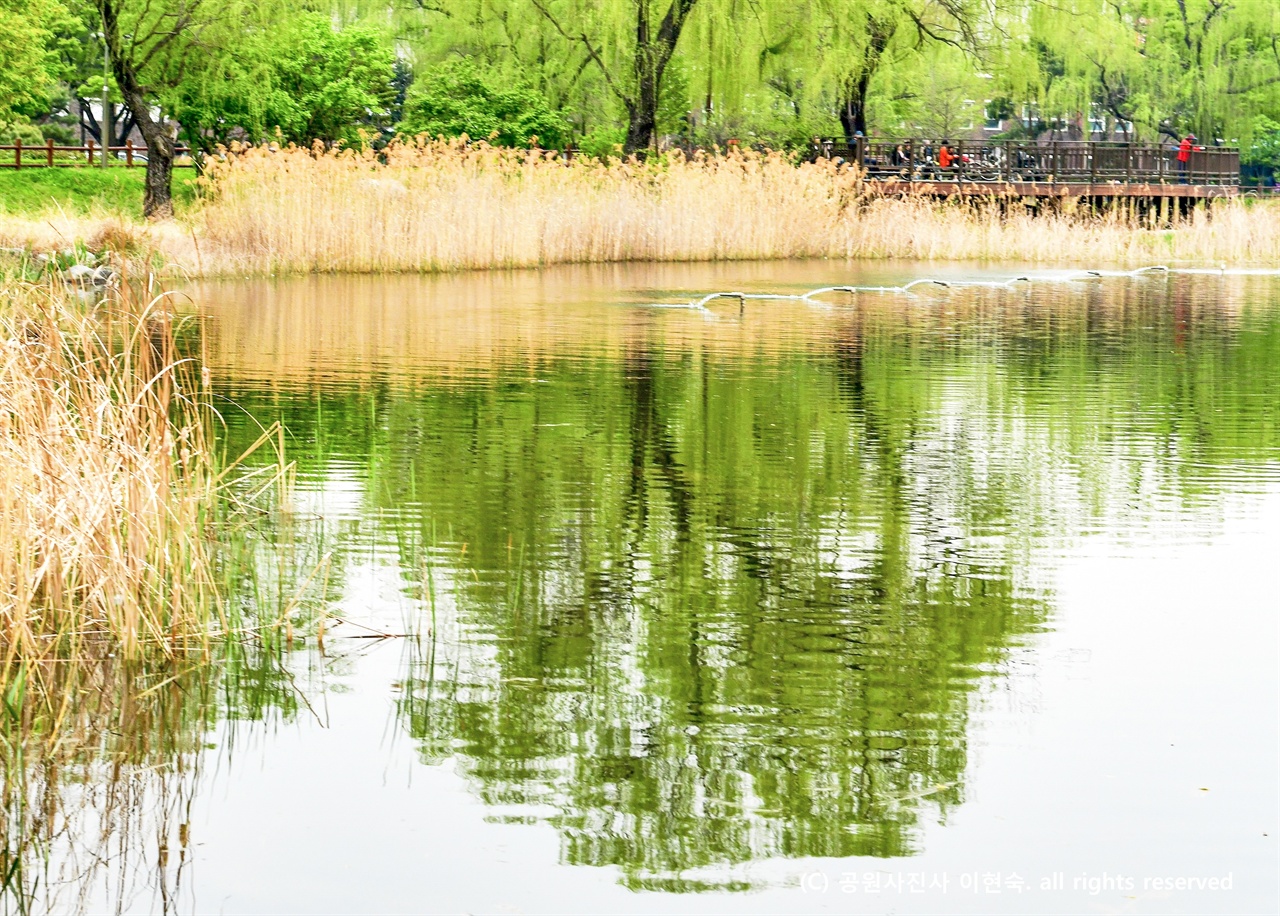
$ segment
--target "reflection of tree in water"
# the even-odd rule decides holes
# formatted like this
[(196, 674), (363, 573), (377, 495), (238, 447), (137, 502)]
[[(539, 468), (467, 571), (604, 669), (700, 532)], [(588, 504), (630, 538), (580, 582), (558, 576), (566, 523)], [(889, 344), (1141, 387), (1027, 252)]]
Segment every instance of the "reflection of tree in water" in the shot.
[[(444, 636), (413, 665), (401, 711), (428, 761), (456, 757), (500, 817), (548, 819), (558, 827), (567, 861), (620, 865), (633, 885), (697, 888), (696, 866), (740, 863), (767, 856), (911, 854), (921, 819), (961, 801), (971, 691), (1010, 645), (1041, 625), (1048, 608), (1026, 576), (1030, 540), (1165, 489), (1184, 500), (1213, 479), (1206, 463), (1275, 460), (1277, 312), (1222, 316), (1200, 290), (1170, 318), (1163, 288), (1133, 285), (1101, 299), (1098, 291), (1026, 299), (987, 292), (900, 314), (897, 305), (849, 310), (832, 334), (763, 355), (663, 343), (663, 316), (616, 358), (579, 345), (572, 358), (512, 360), (495, 376), (392, 388), (374, 378), (322, 397), (323, 410), (285, 398), (286, 424), (324, 469), (331, 453), (363, 463), (369, 516), (393, 530), (411, 588), (428, 572), (441, 591)], [(1135, 471), (1156, 481), (1135, 493)]]
[[(460, 754), (485, 799), (497, 805), (531, 805), (560, 829), (568, 862), (623, 865), (632, 883), (693, 888), (678, 873), (702, 865), (746, 862), (763, 856), (910, 855), (921, 807), (958, 803), (966, 757), (967, 692), (1004, 645), (1042, 618), (1038, 603), (1017, 597), (1007, 565), (967, 560), (941, 522), (919, 506), (904, 459), (910, 452), (910, 417), (886, 418), (844, 393), (841, 373), (800, 361), (736, 376), (695, 357), (673, 363), (642, 351), (582, 378), (543, 369), (553, 392), (483, 398), (448, 392), (427, 393), (402, 415), (391, 411), (386, 503), (422, 502), (467, 550), (476, 578), (457, 577), (462, 625), (493, 650), (485, 657), (419, 668), (402, 710), (429, 760)], [(436, 429), (436, 443), (419, 440), (411, 454), (395, 453), (400, 428)], [(466, 430), (466, 445), (453, 441), (452, 430)], [(584, 413), (578, 384), (592, 394)]]

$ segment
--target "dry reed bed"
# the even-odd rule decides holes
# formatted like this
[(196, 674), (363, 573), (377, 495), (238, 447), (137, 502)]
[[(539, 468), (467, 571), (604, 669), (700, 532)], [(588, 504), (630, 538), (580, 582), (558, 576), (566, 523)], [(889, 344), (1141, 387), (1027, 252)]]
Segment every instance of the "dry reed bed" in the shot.
[(1270, 264), (1280, 257), (1280, 208), (1233, 203), (1197, 212), (1166, 231), (1119, 210), (1097, 217), (1071, 208), (1038, 216), (1018, 206), (967, 206), (919, 197), (882, 198), (847, 169), (837, 170), (827, 161), (796, 166), (781, 155), (752, 153), (686, 158), (677, 153), (649, 163), (556, 158), (554, 154), (439, 142), (391, 146), (379, 160), (372, 152), (245, 149), (210, 168), (207, 201), (193, 215), (202, 256), (201, 273), (364, 272), (423, 271), (635, 260), (677, 261), (828, 257), (832, 258), (1007, 259), (1047, 263), (1182, 261)]
[[(157, 875), (164, 893), (177, 884), (185, 855), (169, 861), (167, 849), (186, 845), (184, 810), (193, 784), (188, 772), (213, 717), (212, 698), (224, 669), (278, 665), (276, 631), (288, 631), (292, 601), (279, 614), (269, 601), (249, 611), (234, 608), (227, 585), (253, 578), (255, 554), (240, 562), (231, 554), (242, 505), (268, 489), (288, 490), (288, 469), (276, 464), (254, 473), (216, 465), (212, 413), (200, 366), (179, 357), (174, 313), (166, 296), (137, 295), (132, 286), (87, 297), (61, 285), (0, 280), (0, 912), (85, 910), (88, 891), (99, 885), (124, 896), (141, 875)], [(145, 828), (161, 846), (153, 863), (128, 860), (147, 845), (128, 836)], [(279, 430), (272, 426), (257, 444), (269, 443)]]
[(698, 261), (788, 258), (990, 260), (1087, 265), (1164, 262), (1271, 266), (1280, 261), (1280, 205), (1221, 201), (1163, 229), (1120, 208), (1097, 216), (1070, 204), (1038, 215), (1015, 201), (971, 205), (917, 196), (884, 197), (848, 169), (837, 169), (828, 161), (795, 165), (779, 153), (684, 157), (677, 152), (647, 163), (556, 158), (556, 154), (436, 141), (394, 145), (381, 153), (249, 147), (210, 164), (202, 200), (178, 220), (147, 225), (111, 217), (71, 217), (57, 211), (35, 217), (0, 214), (0, 249), (46, 251), (84, 242), (94, 252), (105, 246), (156, 257), (170, 274), (187, 277), (326, 272), (411, 272), (629, 261)]
[(0, 685), (25, 660), (77, 656), (76, 645), (101, 640), (127, 657), (153, 646), (169, 652), (178, 640), (204, 637), (216, 604), (206, 532), (216, 487), (205, 423), (191, 393), (199, 391), (199, 382), (174, 355), (172, 317), (163, 298), (140, 302), (127, 295), (93, 314), (70, 292), (56, 287), (10, 284), (0, 289), (0, 651)]

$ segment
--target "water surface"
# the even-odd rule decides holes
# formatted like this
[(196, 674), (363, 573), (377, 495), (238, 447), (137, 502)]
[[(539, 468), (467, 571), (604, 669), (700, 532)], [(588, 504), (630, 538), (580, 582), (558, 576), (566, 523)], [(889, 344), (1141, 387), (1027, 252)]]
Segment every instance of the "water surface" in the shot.
[[(820, 264), (644, 265), (446, 276), (242, 281), (194, 288), (232, 453), (282, 419), (299, 483), (288, 540), (303, 570), (321, 558), (331, 620), (325, 636), (286, 655), (287, 671), (230, 666), (202, 697), (181, 749), (146, 764), (170, 775), (145, 789), (171, 801), (119, 828), (116, 857), (87, 878), (90, 906), (234, 912), (839, 912), (1273, 912), (1277, 909), (1277, 560), (1280, 556), (1280, 278), (1236, 275), (1159, 275), (898, 294), (831, 294), (821, 303), (720, 301), (705, 312), (669, 307), (718, 289), (797, 291), (829, 284), (898, 284), (938, 268)], [(1015, 269), (951, 267), (950, 278), (1011, 277)]]

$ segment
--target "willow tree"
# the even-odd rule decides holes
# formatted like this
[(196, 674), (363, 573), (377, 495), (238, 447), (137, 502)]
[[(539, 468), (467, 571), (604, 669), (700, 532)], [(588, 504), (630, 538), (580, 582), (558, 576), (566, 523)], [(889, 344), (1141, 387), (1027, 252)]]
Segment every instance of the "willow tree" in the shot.
[(1121, 121), (1132, 122), (1139, 135), (1177, 137), (1189, 129), (1205, 137), (1234, 138), (1248, 136), (1253, 119), (1260, 114), (1280, 115), (1280, 3), (1224, 0), (1115, 0), (1102, 6), (1083, 0), (1068, 0), (1064, 3), (1036, 6), (1030, 19), (1032, 38), (1041, 55), (1046, 87), (1042, 102), (1054, 113), (1081, 112), (1091, 109)]
[(833, 48), (836, 68), (837, 113), (847, 141), (868, 133), (867, 103), (870, 84), (880, 65), (891, 42), (900, 29), (905, 31), (909, 21), (907, 5), (893, 0), (872, 3), (826, 2), (825, 36)]
[(997, 14), (1000, 5), (967, 0), (807, 0), (794, 5), (762, 4), (752, 27), (759, 29), (760, 65), (763, 73), (796, 72), (796, 60), (802, 60), (808, 98), (834, 111), (847, 141), (870, 131), (871, 98), (884, 71), (913, 62), (927, 63), (930, 47), (950, 47), (979, 60), (985, 52), (985, 42), (1005, 34)]
[[(396, 8), (392, 22), (399, 52), (412, 70), (414, 84), (454, 67), (472, 68), (479, 79), (497, 89), (510, 89), (518, 94), (531, 89), (543, 98), (537, 107), (565, 114), (578, 133), (616, 123), (621, 112), (591, 59), (570, 49), (550, 21), (535, 6), (513, 0), (439, 0), (428, 5)], [(382, 18), (386, 9), (365, 0), (347, 0), (347, 15), (369, 21)], [(423, 90), (411, 88), (413, 96)]]
[(583, 66), (592, 66), (598, 70), (610, 92), (625, 108), (628, 120), (624, 148), (629, 153), (655, 145), (663, 82), (690, 14), (699, 0), (610, 0), (603, 2), (588, 0), (531, 0), (533, 5), (567, 45), (566, 51)]

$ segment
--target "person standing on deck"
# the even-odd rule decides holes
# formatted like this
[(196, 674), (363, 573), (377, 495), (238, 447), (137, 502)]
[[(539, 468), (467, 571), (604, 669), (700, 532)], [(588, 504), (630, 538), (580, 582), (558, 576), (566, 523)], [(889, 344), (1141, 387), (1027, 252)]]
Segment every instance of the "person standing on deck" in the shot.
[(1193, 144), (1196, 139), (1194, 135), (1188, 134), (1181, 142), (1179, 146), (1176, 158), (1178, 163), (1179, 183), (1183, 184), (1187, 183), (1187, 172), (1190, 155), (1193, 148)]
[(944, 175), (948, 174), (953, 164), (959, 157), (952, 152), (949, 147), (949, 141), (943, 140), (940, 144), (938, 155), (938, 163), (941, 170)]

